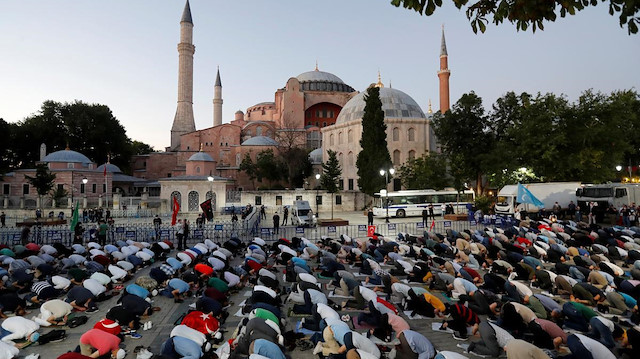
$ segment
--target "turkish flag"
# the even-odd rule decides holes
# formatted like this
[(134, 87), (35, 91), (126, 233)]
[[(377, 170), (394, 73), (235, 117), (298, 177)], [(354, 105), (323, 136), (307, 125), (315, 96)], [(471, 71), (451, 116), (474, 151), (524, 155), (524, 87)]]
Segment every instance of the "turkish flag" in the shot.
[(373, 225), (369, 225), (367, 228), (367, 236), (369, 237), (373, 237), (375, 233), (376, 228), (377, 227)]
[(171, 224), (172, 226), (176, 224), (177, 220), (177, 215), (180, 209), (180, 206), (177, 200), (176, 196), (173, 197), (172, 216), (172, 220)]
[(200, 206), (208, 221), (209, 221), (213, 220), (213, 216), (212, 201), (213, 200), (209, 199), (200, 204)]

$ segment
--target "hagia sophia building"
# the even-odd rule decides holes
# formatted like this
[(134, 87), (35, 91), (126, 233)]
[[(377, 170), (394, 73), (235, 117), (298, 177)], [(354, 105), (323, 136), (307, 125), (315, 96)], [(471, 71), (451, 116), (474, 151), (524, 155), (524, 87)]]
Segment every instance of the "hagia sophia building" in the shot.
[[(342, 191), (358, 191), (358, 184), (356, 162), (362, 130), (361, 120), (364, 112), (364, 96), (366, 91), (358, 92), (336, 75), (315, 69), (288, 79), (284, 87), (276, 90), (273, 101), (259, 103), (248, 108), (246, 112), (238, 111), (229, 123), (222, 122), (223, 88), (219, 68), (214, 85), (213, 112), (213, 127), (198, 130), (195, 126), (193, 111), (193, 60), (195, 49), (192, 39), (194, 25), (190, 6), (187, 0), (180, 23), (178, 98), (176, 112), (171, 130), (170, 145), (165, 151), (135, 156), (132, 162), (133, 176), (148, 181), (159, 181), (163, 198), (188, 192), (189, 182), (212, 178), (220, 191), (254, 190), (254, 185), (245, 174), (239, 171), (240, 163), (248, 152), (254, 160), (259, 152), (269, 149), (278, 150), (280, 138), (295, 138), (299, 145), (308, 148), (316, 173), (321, 170), (320, 163), (327, 160), (327, 148), (336, 151), (342, 168)], [(378, 73), (378, 82), (371, 85), (380, 87), (380, 95), (387, 125), (387, 144), (394, 166), (399, 166), (411, 158), (419, 157), (428, 151), (437, 151), (437, 146), (431, 123), (431, 102), (426, 114), (412, 97), (398, 89), (383, 86)], [(440, 84), (440, 111), (449, 110), (449, 71), (447, 61), (447, 52), (443, 28), (441, 44), (439, 78)]]

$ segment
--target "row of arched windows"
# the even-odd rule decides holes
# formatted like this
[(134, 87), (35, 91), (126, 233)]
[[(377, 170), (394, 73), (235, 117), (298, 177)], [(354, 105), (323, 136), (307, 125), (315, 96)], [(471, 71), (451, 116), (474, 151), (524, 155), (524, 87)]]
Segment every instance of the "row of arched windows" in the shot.
[[(398, 127), (394, 127), (392, 130), (392, 140), (395, 141), (400, 141), (400, 135), (401, 131)], [(416, 140), (415, 139), (415, 129), (411, 127), (407, 131), (407, 136), (406, 140), (411, 142)]]
[[(188, 194), (188, 200), (187, 204), (188, 204), (187, 210), (190, 212), (195, 211), (199, 211), (200, 206), (200, 202), (199, 193), (196, 191), (190, 191)], [(170, 196), (170, 202), (173, 206), (173, 198), (175, 198), (182, 211), (184, 211), (182, 204), (182, 199), (181, 192), (177, 191), (173, 191)], [(215, 210), (216, 195), (211, 191), (207, 191), (205, 195), (205, 200), (212, 199), (212, 205)]]

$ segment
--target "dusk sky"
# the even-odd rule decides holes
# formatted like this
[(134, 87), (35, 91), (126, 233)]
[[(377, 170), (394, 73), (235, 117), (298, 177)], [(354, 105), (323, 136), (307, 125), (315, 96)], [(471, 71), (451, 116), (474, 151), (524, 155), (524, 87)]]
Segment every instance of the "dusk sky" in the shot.
[[(230, 122), (236, 110), (245, 110), (256, 103), (274, 100), (274, 92), (285, 85), (288, 78), (313, 69), (317, 59), (320, 70), (333, 73), (360, 92), (376, 80), (379, 69), (383, 82), (412, 96), (426, 112), (429, 99), (438, 111), (438, 77), (441, 24), (445, 25), (449, 60), (452, 105), (465, 93), (473, 90), (483, 99), (486, 111), (506, 91), (565, 94), (571, 102), (588, 88), (607, 93), (620, 89), (640, 89), (640, 35), (628, 36), (626, 28), (619, 28), (618, 17), (608, 15), (608, 3), (603, 3), (545, 26), (541, 32), (517, 32), (513, 24), (489, 25), (485, 34), (474, 34), (464, 13), (448, 1), (430, 17), (390, 5), (390, 0), (260, 1), (233, 1), (191, 0), (194, 28), (194, 112), (197, 129), (211, 127), (213, 119), (212, 99), (216, 68), (220, 66), (223, 89), (223, 122)], [(9, 122), (17, 122), (38, 111), (44, 100), (69, 101), (79, 100), (107, 105), (127, 130), (128, 136), (163, 150), (170, 142), (170, 129), (175, 114), (177, 97), (179, 24), (185, 0), (139, 0), (81, 1), (12, 0), (0, 2), (0, 117)]]

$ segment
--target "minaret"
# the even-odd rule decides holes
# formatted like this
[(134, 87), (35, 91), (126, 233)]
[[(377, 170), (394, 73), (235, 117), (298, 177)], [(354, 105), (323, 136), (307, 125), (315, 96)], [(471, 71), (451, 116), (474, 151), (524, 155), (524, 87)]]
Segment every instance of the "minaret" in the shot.
[(171, 150), (180, 150), (180, 137), (181, 135), (195, 131), (195, 125), (193, 111), (193, 57), (195, 50), (192, 39), (193, 29), (193, 25), (189, 2), (187, 0), (185, 6), (180, 23), (180, 43), (178, 44), (179, 62), (178, 95), (177, 108), (171, 132)]
[(220, 76), (219, 67), (218, 69), (214, 88), (213, 109), (214, 113), (213, 114), (213, 127), (218, 126), (222, 124), (222, 106), (223, 102), (222, 95), (222, 86)]
[(444, 24), (442, 27), (441, 49), (440, 56), (440, 70), (438, 71), (439, 83), (440, 107), (440, 112), (443, 113), (450, 109), (449, 90), (449, 85), (450, 71), (448, 68), (448, 57), (445, 39), (444, 30)]

